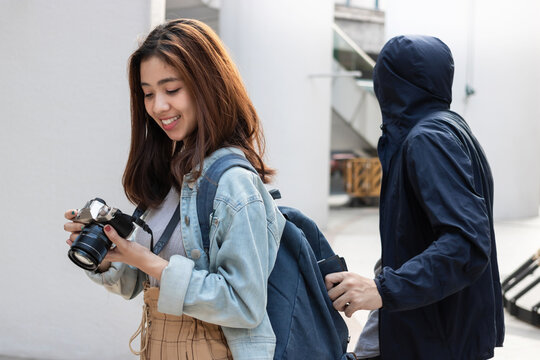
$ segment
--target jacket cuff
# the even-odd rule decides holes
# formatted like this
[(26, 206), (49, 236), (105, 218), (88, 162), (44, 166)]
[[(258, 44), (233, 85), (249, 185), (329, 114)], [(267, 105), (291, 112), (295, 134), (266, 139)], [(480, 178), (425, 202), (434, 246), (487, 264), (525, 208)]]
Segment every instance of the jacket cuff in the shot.
[(386, 274), (385, 268), (374, 280), (376, 284), (379, 293), (382, 299), (383, 307), (388, 310), (392, 310), (396, 308), (396, 304), (395, 303), (392, 295), (386, 283), (385, 272)]
[(271, 338), (267, 337), (250, 337), (248, 341), (241, 341), (244, 339), (227, 341), (227, 343), (235, 360), (263, 360), (272, 359), (274, 355), (276, 344), (275, 336)]
[(86, 270), (85, 272), (90, 279), (96, 283), (100, 285), (111, 286), (116, 284), (120, 279), (125, 269), (126, 264), (119, 262), (113, 262), (107, 270), (103, 272), (99, 273), (94, 272)]
[(185, 297), (194, 267), (194, 262), (186, 257), (178, 255), (174, 255), (170, 258), (168, 266), (163, 271), (161, 276), (159, 297), (158, 302), (158, 312), (180, 316), (183, 312), (183, 306)]

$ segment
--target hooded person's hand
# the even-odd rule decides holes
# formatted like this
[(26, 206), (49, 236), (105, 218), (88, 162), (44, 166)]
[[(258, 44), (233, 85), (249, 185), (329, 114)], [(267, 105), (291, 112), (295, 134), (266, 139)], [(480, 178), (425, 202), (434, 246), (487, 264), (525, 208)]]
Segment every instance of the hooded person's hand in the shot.
[(333, 305), (336, 310), (344, 312), (347, 317), (351, 317), (353, 313), (359, 310), (374, 310), (382, 307), (382, 299), (379, 293), (376, 285), (373, 279), (366, 278), (354, 273), (348, 272), (329, 273), (325, 278), (325, 282), (329, 297), (333, 301)]

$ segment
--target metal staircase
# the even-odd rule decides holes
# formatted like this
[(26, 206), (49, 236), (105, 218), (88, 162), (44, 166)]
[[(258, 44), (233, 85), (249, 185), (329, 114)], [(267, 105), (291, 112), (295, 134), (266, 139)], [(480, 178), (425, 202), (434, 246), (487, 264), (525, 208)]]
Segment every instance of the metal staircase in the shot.
[(333, 74), (351, 74), (351, 76), (334, 76), (332, 82), (332, 99), (333, 121), (342, 121), (355, 133), (358, 139), (358, 145), (364, 152), (373, 154), (376, 150), (377, 142), (380, 136), (381, 115), (379, 106), (373, 91), (372, 75), (375, 61), (358, 46), (338, 25), (334, 23), (333, 27), (334, 37), (334, 49)]

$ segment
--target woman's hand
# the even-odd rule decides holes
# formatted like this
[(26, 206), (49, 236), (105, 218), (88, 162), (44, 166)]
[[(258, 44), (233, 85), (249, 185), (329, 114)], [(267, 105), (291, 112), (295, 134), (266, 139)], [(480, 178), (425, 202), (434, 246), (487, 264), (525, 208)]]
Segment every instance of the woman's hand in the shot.
[(154, 254), (147, 248), (135, 242), (130, 241), (120, 237), (114, 228), (110, 225), (106, 225), (103, 230), (107, 236), (116, 246), (111, 249), (104, 258), (104, 261), (113, 262), (121, 262), (135, 267), (160, 281), (162, 271), (168, 265), (168, 261)]
[[(104, 231), (107, 237), (112, 241), (115, 246), (109, 250), (104, 259), (98, 267), (98, 272), (106, 271), (110, 266), (111, 262), (121, 262), (135, 267), (160, 281), (162, 270), (168, 265), (167, 261), (154, 254), (140, 244), (121, 238), (112, 226), (106, 224)], [(85, 225), (71, 221), (64, 224), (64, 230), (70, 232), (70, 236), (66, 243), (71, 246)], [(77, 210), (73, 209), (66, 211), (65, 216), (66, 220), (73, 220), (77, 214)]]
[[(72, 244), (80, 234), (81, 230), (85, 227), (83, 224), (71, 221), (64, 224), (64, 230), (71, 233), (66, 243), (70, 246), (74, 245)], [(78, 215), (78, 210), (74, 209), (69, 209), (71, 210), (66, 211), (64, 217), (68, 220), (72, 220)], [(104, 272), (110, 267), (111, 263), (110, 261), (103, 260), (98, 267), (97, 272)]]
[[(66, 242), (70, 247), (79, 235), (84, 226), (83, 224), (71, 221), (69, 222), (64, 224), (64, 230), (71, 233), (67, 241)], [(78, 211), (74, 209), (69, 209), (71, 210), (66, 211), (64, 217), (68, 220), (73, 220), (76, 216), (78, 212)]]

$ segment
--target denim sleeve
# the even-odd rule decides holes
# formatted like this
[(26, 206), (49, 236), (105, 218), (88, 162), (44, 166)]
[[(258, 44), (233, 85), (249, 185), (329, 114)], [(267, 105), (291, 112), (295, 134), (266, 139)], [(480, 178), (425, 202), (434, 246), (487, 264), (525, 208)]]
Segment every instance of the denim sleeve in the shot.
[(183, 313), (211, 323), (234, 328), (253, 328), (259, 325), (266, 314), (267, 286), (268, 277), (273, 267), (279, 242), (275, 234), (279, 234), (279, 225), (275, 214), (277, 210), (274, 203), (266, 198), (267, 192), (255, 176), (243, 169), (233, 169), (224, 174), (219, 184), (215, 202), (215, 213), (213, 219), (213, 229), (210, 233), (210, 270), (193, 270), (193, 261), (174, 255), (169, 265), (162, 274), (160, 296), (158, 306), (161, 311), (178, 315)]
[(120, 262), (113, 262), (107, 271), (100, 273), (95, 273), (87, 270), (86, 273), (90, 279), (96, 283), (105, 287), (109, 291), (115, 294), (117, 294), (127, 299), (132, 299), (141, 292), (143, 288), (144, 276), (142, 272), (135, 268)]

